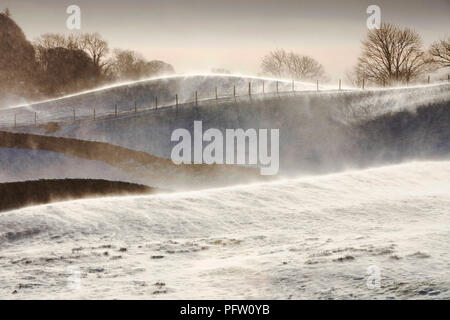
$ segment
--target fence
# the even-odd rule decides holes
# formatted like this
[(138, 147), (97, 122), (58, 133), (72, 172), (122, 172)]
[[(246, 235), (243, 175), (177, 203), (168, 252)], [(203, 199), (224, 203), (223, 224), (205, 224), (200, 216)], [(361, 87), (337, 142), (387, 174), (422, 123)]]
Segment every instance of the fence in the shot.
[[(199, 99), (200, 95), (196, 89), (193, 101), (188, 101), (180, 102), (180, 96), (177, 92), (173, 96), (173, 100), (161, 103), (155, 95), (153, 104), (144, 106), (138, 107), (136, 99), (130, 104), (129, 110), (119, 110), (117, 103), (114, 105), (114, 109), (100, 116), (94, 106), (89, 117), (86, 113), (78, 116), (75, 108), (73, 107), (71, 117), (67, 113), (59, 114), (53, 119), (46, 119), (46, 116), (41, 117), (37, 111), (32, 111), (33, 116), (30, 122), (30, 111), (20, 114), (23, 118), (21, 123), (19, 123), (18, 114), (15, 112), (12, 120), (9, 125), (5, 120), (0, 126), (6, 128), (17, 128), (35, 126), (33, 127), (45, 126), (51, 124), (66, 124), (75, 123), (79, 121), (91, 120), (93, 121), (117, 118), (126, 115), (135, 114), (152, 110), (158, 110), (170, 107), (175, 108), (177, 112), (180, 106), (192, 104), (197, 105), (201, 102), (234, 98), (243, 97), (250, 97), (260, 95), (314, 92), (327, 91), (329, 92), (350, 91), (343, 88), (341, 79), (338, 80), (338, 85), (333, 89), (330, 85), (320, 86), (319, 80), (316, 81), (315, 86), (309, 83), (309, 88), (304, 87), (298, 91), (298, 82), (293, 81), (289, 82), (283, 81), (256, 79), (257, 80), (248, 82), (248, 88), (244, 94), (239, 95), (235, 84), (229, 95), (220, 95), (225, 90), (221, 90), (216, 86), (213, 93), (205, 98)], [(367, 86), (367, 81), (363, 78), (360, 90), (370, 89)], [(273, 83), (273, 90), (268, 92), (267, 88), (267, 83)], [(423, 83), (431, 84), (431, 78), (429, 75)], [(255, 86), (256, 82), (260, 82), (259, 87)], [(448, 75), (447, 82), (450, 82), (450, 75)], [(433, 83), (440, 83), (444, 81), (436, 81)], [(387, 83), (383, 83), (384, 89)], [(280, 85), (284, 87), (280, 91)], [(349, 90), (354, 90), (354, 87)]]

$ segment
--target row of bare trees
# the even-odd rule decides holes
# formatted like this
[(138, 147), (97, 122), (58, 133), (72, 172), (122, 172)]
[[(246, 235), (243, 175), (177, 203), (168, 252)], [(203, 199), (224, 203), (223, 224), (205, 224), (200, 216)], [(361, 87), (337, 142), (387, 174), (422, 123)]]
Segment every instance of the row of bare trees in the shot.
[(56, 48), (63, 48), (69, 50), (80, 50), (86, 52), (90, 57), (97, 72), (101, 74), (104, 70), (107, 64), (105, 61), (105, 57), (109, 52), (108, 44), (99, 33), (74, 34), (67, 36), (60, 34), (47, 33), (47, 34), (42, 35), (33, 43), (38, 56), (44, 51)]

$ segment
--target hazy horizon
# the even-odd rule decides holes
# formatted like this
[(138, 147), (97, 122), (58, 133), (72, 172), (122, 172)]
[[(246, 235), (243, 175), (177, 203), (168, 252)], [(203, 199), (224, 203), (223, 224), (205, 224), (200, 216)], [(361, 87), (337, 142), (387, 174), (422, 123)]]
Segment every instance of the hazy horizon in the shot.
[(187, 1), (173, 0), (159, 0), (147, 1), (131, 0), (125, 3), (116, 0), (72, 1), (40, 0), (38, 4), (23, 0), (5, 0), (0, 9), (9, 8), (13, 18), (23, 30), (30, 41), (45, 33), (72, 33), (66, 27), (67, 14), (66, 9), (69, 5), (76, 4), (81, 8), (82, 23), (80, 32), (99, 32), (108, 42), (111, 48), (119, 48), (137, 51), (150, 60), (162, 60), (173, 65), (177, 73), (206, 72), (214, 68), (225, 68), (234, 73), (257, 75), (260, 71), (260, 61), (265, 54), (272, 50), (280, 48), (311, 56), (320, 62), (331, 79), (345, 76), (345, 72), (355, 64), (360, 51), (360, 45), (366, 34), (367, 7), (373, 3), (381, 8), (381, 22), (388, 22), (415, 29), (423, 38), (425, 47), (447, 35), (450, 28), (450, 0), (425, 1), (419, 0), (381, 1), (349, 0), (337, 2), (320, 0), (314, 2), (286, 0), (277, 1), (269, 0), (212, 1), (200, 0)]

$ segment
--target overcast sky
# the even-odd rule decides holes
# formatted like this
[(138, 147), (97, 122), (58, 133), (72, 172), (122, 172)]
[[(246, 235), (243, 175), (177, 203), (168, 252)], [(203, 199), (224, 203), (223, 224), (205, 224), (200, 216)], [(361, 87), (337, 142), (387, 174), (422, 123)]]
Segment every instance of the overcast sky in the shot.
[(73, 3), (81, 8), (82, 27), (81, 32), (99, 31), (112, 47), (136, 50), (149, 59), (160, 59), (172, 64), (178, 72), (203, 72), (215, 67), (225, 68), (235, 73), (255, 74), (259, 73), (261, 57), (268, 51), (281, 48), (312, 56), (322, 64), (331, 78), (340, 77), (355, 64), (360, 48), (360, 43), (366, 33), (367, 7), (372, 4), (380, 6), (382, 21), (413, 28), (422, 35), (425, 45), (450, 34), (450, 0), (385, 0), (377, 1), (355, 0), (315, 0), (311, 1), (297, 0), (125, 0), (2, 0), (0, 6), (10, 8), (12, 16), (24, 31), (29, 40), (33, 40), (42, 33), (51, 32), (69, 33), (66, 27), (66, 8)]

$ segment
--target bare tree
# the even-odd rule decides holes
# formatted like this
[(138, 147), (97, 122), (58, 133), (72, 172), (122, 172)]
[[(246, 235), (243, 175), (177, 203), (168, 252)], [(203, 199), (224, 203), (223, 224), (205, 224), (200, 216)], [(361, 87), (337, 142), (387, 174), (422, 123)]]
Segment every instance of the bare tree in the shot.
[(91, 57), (100, 75), (102, 72), (104, 67), (106, 66), (107, 62), (103, 61), (106, 55), (108, 54), (109, 50), (108, 44), (102, 37), (99, 33), (88, 33), (82, 35), (80, 41), (81, 50), (82, 49), (88, 53)]
[(382, 84), (392, 82), (408, 82), (415, 79), (430, 69), (430, 64), (426, 57), (425, 53), (422, 49), (422, 42), (421, 38), (415, 31), (408, 28), (403, 29), (391, 24), (383, 23), (379, 29), (373, 29), (368, 32), (367, 39), (362, 42), (363, 48), (362, 53), (355, 68), (356, 78), (362, 78), (378, 84)]
[(446, 38), (448, 39), (444, 39), (437, 42), (433, 43), (429, 51), (429, 55), (431, 56), (431, 60), (434, 64), (440, 68), (443, 68), (450, 67), (450, 37)]
[(325, 73), (322, 65), (312, 58), (307, 56), (305, 56), (292, 52), (287, 52), (283, 49), (279, 49), (271, 52), (263, 58), (261, 66), (263, 73), (266, 74), (281, 78), (281, 77), (290, 78), (296, 80), (311, 80), (322, 79)]
[(62, 34), (51, 33), (47, 33), (42, 35), (34, 41), (35, 47), (39, 47), (47, 49), (64, 48), (71, 50), (77, 50), (82, 49), (82, 44), (81, 37), (77, 35), (73, 34), (66, 36)]

